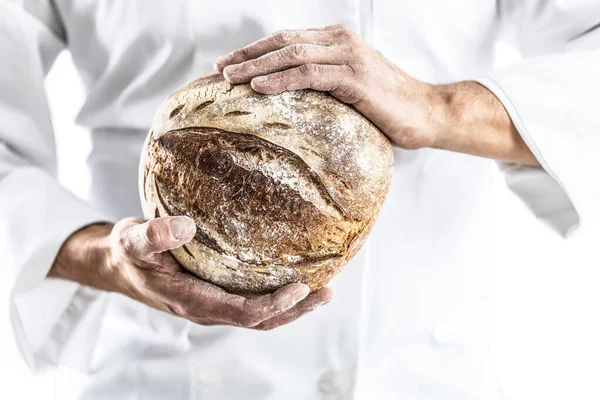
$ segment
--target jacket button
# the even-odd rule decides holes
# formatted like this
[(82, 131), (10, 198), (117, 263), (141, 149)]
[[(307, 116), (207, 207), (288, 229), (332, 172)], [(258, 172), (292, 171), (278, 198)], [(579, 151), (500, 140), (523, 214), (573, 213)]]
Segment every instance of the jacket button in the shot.
[(319, 389), (322, 394), (329, 395), (342, 395), (347, 393), (350, 385), (350, 380), (349, 376), (341, 371), (332, 369), (324, 373), (321, 377), (319, 381)]

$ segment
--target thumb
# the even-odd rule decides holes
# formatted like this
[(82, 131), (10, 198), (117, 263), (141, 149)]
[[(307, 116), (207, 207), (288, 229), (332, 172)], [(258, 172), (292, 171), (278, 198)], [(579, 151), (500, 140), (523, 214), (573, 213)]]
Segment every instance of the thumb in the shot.
[(189, 242), (194, 236), (196, 232), (196, 226), (194, 222), (191, 218), (183, 216), (171, 216), (150, 220), (142, 224), (131, 226), (130, 237), (131, 252), (139, 255), (154, 254), (159, 253), (179, 247)]

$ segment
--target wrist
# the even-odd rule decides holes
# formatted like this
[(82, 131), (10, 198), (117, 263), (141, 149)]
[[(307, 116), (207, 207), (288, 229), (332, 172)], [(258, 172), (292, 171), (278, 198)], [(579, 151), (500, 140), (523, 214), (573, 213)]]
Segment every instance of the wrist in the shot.
[(436, 113), (441, 123), (436, 139), (432, 147), (440, 149), (473, 155), (511, 163), (524, 164), (537, 166), (539, 164), (517, 130), (503, 104), (492, 92), (482, 85), (474, 81), (464, 81), (443, 85), (436, 85), (435, 89), (438, 105)]
[(110, 277), (115, 274), (111, 261), (111, 254), (109, 238), (113, 225), (108, 223), (101, 223), (87, 226), (73, 233), (63, 244), (59, 251), (48, 276), (73, 281), (85, 285), (108, 291), (114, 291), (111, 282), (116, 281)]
[(465, 131), (461, 128), (470, 119), (467, 97), (473, 99), (475, 90), (471, 85), (473, 84), (478, 85), (474, 82), (457, 82), (449, 84), (440, 84), (432, 86), (432, 119), (436, 125), (436, 131), (432, 145), (430, 147), (444, 150), (457, 151), (458, 144), (463, 139), (459, 136)]
[(456, 117), (460, 114), (454, 92), (450, 85), (436, 85), (414, 80), (412, 90), (404, 93), (399, 89), (400, 94), (399, 101), (401, 109), (407, 105), (412, 105), (397, 116), (394, 122), (394, 129), (390, 129), (387, 134), (393, 144), (407, 150), (415, 150), (423, 148), (431, 148), (446, 149), (447, 143), (452, 137), (447, 127), (456, 123)]

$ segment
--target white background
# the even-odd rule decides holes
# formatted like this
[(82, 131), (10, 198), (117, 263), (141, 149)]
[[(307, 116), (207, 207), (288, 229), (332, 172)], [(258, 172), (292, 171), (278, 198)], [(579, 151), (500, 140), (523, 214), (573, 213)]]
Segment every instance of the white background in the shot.
[[(519, 201), (505, 188), (502, 176), (499, 172), (495, 178), (499, 206), (498, 223), (497, 321), (493, 346), (501, 385), (507, 399), (515, 400), (600, 400), (600, 259), (599, 248), (600, 231), (580, 233), (565, 241), (533, 218)], [(54, 121), (62, 182), (76, 194), (85, 197), (89, 179), (85, 163), (90, 146), (89, 137), (85, 131), (74, 125), (73, 121), (83, 101), (84, 94), (69, 56), (65, 53), (60, 56), (47, 81), (47, 88)], [(27, 399), (47, 400), (54, 399), (54, 378), (51, 372), (35, 377), (28, 371), (19, 356), (15, 346), (14, 352), (0, 362), (0, 399), (22, 400)], [(499, 66), (518, 61), (517, 56), (508, 48), (499, 46)], [(2, 318), (0, 323), (0, 340), (14, 342), (10, 326), (1, 325), (7, 320)]]

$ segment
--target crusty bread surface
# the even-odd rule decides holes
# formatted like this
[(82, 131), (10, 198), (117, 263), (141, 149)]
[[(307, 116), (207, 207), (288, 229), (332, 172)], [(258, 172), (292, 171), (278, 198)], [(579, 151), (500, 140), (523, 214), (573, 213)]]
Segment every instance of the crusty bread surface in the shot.
[(305, 282), (313, 291), (321, 288), (341, 270), (361, 247), (374, 223), (390, 186), (393, 159), (390, 143), (374, 125), (352, 107), (342, 103), (327, 94), (309, 90), (297, 91), (268, 96), (255, 93), (249, 85), (232, 85), (219, 75), (211, 75), (194, 81), (175, 91), (159, 108), (144, 147), (140, 168), (140, 192), (145, 218), (171, 215), (187, 215), (197, 223), (197, 234), (192, 242), (171, 252), (182, 266), (200, 278), (220, 286), (233, 293), (255, 295), (271, 292), (288, 283)]

